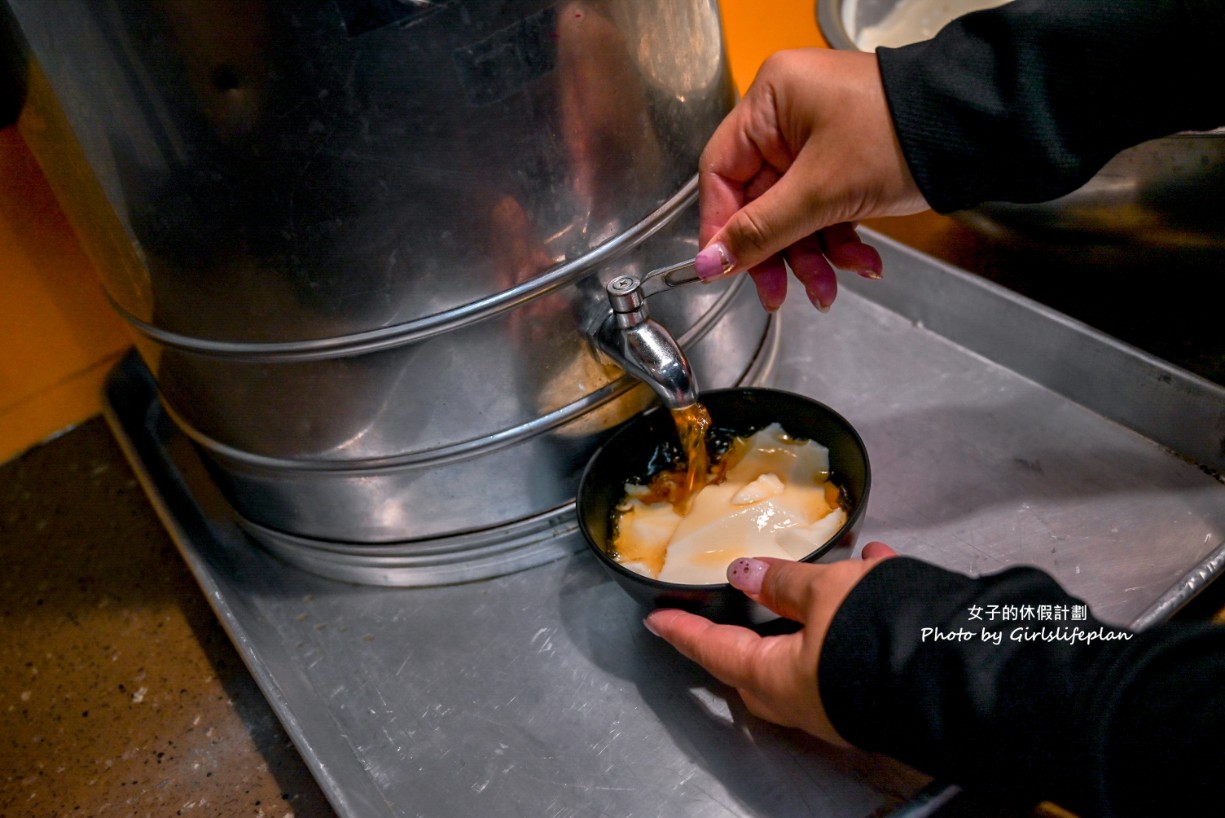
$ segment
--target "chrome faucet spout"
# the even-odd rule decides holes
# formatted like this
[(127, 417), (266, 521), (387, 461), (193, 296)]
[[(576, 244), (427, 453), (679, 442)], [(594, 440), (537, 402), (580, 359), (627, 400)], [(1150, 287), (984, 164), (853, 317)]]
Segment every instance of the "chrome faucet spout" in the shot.
[(673, 338), (664, 327), (650, 318), (636, 326), (619, 331), (620, 344), (613, 356), (626, 371), (645, 382), (655, 392), (666, 407), (673, 410), (689, 407), (697, 402), (697, 386), (688, 362)]
[(643, 381), (655, 392), (666, 407), (673, 410), (685, 408), (698, 402), (698, 387), (690, 365), (679, 345), (667, 329), (649, 317), (643, 285), (653, 276), (685, 265), (675, 265), (662, 271), (655, 271), (643, 279), (628, 274), (612, 280), (606, 288), (613, 313), (601, 326), (596, 338), (601, 349), (612, 358), (627, 372)]

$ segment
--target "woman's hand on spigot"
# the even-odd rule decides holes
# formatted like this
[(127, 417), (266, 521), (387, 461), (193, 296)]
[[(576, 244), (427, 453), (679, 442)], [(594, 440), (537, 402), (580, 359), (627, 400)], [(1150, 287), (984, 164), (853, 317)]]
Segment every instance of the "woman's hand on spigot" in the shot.
[(860, 241), (854, 225), (863, 218), (920, 212), (928, 207), (910, 173), (893, 128), (875, 55), (816, 48), (779, 52), (768, 59), (744, 97), (718, 127), (699, 160), (700, 238), (703, 248), (696, 258), (696, 270), (704, 280), (748, 269), (766, 310), (778, 310), (787, 294), (786, 261), (815, 307), (825, 312), (833, 302), (838, 288), (834, 268), (846, 269), (871, 278), (881, 277), (881, 259), (876, 250)]

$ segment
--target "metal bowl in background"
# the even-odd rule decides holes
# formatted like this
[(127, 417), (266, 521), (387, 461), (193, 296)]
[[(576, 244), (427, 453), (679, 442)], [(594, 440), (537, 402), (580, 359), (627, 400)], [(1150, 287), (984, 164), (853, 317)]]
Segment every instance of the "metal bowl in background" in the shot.
[[(655, 408), (622, 427), (595, 452), (583, 473), (577, 493), (577, 509), (581, 528), (587, 545), (618, 586), (646, 608), (678, 607), (723, 623), (760, 624), (774, 618), (729, 584), (691, 585), (663, 582), (632, 571), (619, 564), (606, 550), (613, 526), (613, 511), (623, 498), (627, 481), (645, 476), (661, 444), (677, 436), (672, 416), (665, 409)], [(784, 391), (760, 388), (739, 388), (703, 392), (701, 401), (711, 413), (714, 426), (743, 436), (777, 422), (794, 438), (813, 440), (829, 449), (831, 474), (841, 487), (850, 505), (845, 523), (828, 542), (803, 558), (804, 563), (849, 556), (865, 515), (871, 481), (868, 455), (862, 439), (848, 421), (832, 409), (812, 399)]]
[[(1009, 243), (1070, 242), (1108, 247), (1173, 248), (1210, 251), (1225, 248), (1225, 218), (1219, 204), (1225, 200), (1225, 127), (1205, 132), (1184, 132), (1146, 142), (1120, 152), (1082, 187), (1058, 199), (1038, 204), (987, 203), (952, 215), (960, 221), (996, 240)], [(943, 23), (974, 8), (1003, 4), (997, 0), (818, 0), (816, 11), (819, 30), (831, 47), (843, 50), (869, 50), (871, 31), (901, 7), (931, 6), (921, 23), (908, 31), (913, 39), (901, 35), (883, 44), (897, 46), (933, 35)]]

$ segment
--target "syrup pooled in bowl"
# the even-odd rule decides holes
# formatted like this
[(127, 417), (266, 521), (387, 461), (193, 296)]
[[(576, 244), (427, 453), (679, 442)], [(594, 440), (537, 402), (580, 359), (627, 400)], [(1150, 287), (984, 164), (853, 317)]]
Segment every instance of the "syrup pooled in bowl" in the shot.
[(680, 446), (679, 459), (666, 447), (657, 452), (657, 459), (667, 459), (667, 464), (655, 471), (650, 483), (650, 492), (653, 502), (668, 502), (682, 516), (687, 512), (692, 498), (704, 488), (709, 478), (709, 461), (707, 438), (712, 426), (712, 419), (708, 410), (700, 402), (678, 409), (670, 410)]
[(624, 497), (615, 509), (611, 556), (625, 568), (664, 582), (694, 585), (724, 583), (727, 564), (741, 556), (770, 556), (799, 560), (821, 547), (839, 531), (847, 519), (845, 498), (831, 478), (828, 449), (813, 441), (791, 438), (777, 422), (744, 436), (725, 435), (715, 443), (715, 457), (708, 461), (707, 442), (711, 424), (709, 413), (699, 406), (696, 411), (682, 410), (673, 413), (684, 452), (682, 459), (656, 471), (646, 483), (627, 482)]
[[(682, 517), (673, 504), (686, 484), (689, 462), (680, 450), (676, 418), (662, 406), (643, 413), (621, 427), (598, 448), (583, 470), (576, 496), (577, 518), (587, 546), (615, 584), (645, 608), (680, 608), (718, 622), (753, 626), (764, 622), (762, 609), (726, 581), (726, 566), (738, 555), (732, 549), (738, 539), (747, 556), (779, 556), (809, 562), (851, 553), (864, 520), (871, 487), (871, 471), (866, 448), (856, 429), (835, 410), (807, 396), (769, 388), (739, 387), (702, 392), (701, 402), (713, 419), (706, 438), (709, 467), (693, 484), (705, 486), (691, 497), (688, 514)], [(682, 564), (694, 570), (677, 573)]]

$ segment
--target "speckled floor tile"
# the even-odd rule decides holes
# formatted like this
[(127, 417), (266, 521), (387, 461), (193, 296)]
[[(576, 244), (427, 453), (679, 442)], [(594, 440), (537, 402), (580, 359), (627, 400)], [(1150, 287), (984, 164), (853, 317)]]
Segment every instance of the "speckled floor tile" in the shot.
[(0, 467), (0, 751), (0, 814), (10, 818), (58, 816), (254, 816), (310, 818), (334, 814), (237, 654), (152, 509), (103, 421), (98, 418)]

